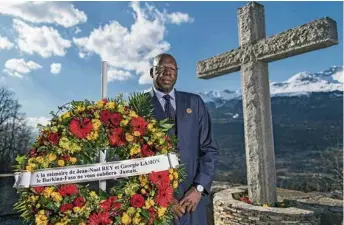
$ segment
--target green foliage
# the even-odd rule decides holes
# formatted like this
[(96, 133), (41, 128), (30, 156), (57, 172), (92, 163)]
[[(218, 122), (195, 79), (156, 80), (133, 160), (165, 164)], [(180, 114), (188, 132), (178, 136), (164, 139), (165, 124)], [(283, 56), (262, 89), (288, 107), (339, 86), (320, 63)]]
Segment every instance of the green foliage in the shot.
[(149, 94), (145, 93), (134, 93), (128, 98), (129, 102), (129, 107), (133, 109), (139, 116), (146, 116), (150, 117), (152, 115), (153, 109), (150, 99), (150, 98)]

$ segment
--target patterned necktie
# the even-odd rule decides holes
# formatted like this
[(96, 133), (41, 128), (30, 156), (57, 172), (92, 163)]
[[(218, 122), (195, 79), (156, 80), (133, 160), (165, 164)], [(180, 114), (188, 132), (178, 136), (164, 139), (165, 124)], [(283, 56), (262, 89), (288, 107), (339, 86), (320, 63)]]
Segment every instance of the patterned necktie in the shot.
[(170, 118), (169, 119), (170, 122), (174, 123), (175, 119), (175, 112), (171, 104), (171, 96), (169, 95), (164, 95), (163, 98), (165, 99), (165, 103), (164, 108), (166, 118)]

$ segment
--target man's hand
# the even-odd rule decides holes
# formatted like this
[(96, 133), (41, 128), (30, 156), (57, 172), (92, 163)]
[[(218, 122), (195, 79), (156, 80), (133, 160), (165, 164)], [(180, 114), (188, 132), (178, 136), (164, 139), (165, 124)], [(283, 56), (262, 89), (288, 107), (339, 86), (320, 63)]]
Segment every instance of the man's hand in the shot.
[(192, 187), (192, 188), (188, 190), (183, 198), (179, 203), (184, 209), (185, 207), (186, 212), (195, 211), (196, 208), (203, 194), (198, 191), (197, 191), (195, 187)]
[(182, 217), (185, 212), (185, 207), (182, 207), (182, 206), (175, 198), (172, 203), (172, 208), (171, 208), (175, 218), (177, 219), (179, 216), (179, 218)]

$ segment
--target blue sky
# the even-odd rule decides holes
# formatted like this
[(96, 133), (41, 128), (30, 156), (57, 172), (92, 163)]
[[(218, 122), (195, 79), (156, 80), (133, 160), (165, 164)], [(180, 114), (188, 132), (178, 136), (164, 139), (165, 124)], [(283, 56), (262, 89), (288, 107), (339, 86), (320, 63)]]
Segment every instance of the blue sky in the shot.
[[(101, 59), (109, 60), (111, 65), (109, 75), (108, 96), (145, 90), (151, 86), (148, 74), (152, 57), (161, 52), (167, 52), (174, 55), (180, 68), (177, 89), (192, 92), (229, 89), (235, 90), (240, 88), (240, 72), (208, 80), (196, 79), (196, 62), (201, 60), (238, 47), (237, 18), (236, 10), (248, 2), (241, 2), (152, 2), (147, 3), (111, 2), (45, 2), (36, 4), (28, 3), (10, 4), (0, 3), (0, 84), (13, 90), (22, 106), (22, 110), (29, 117), (48, 117), (51, 110), (56, 110), (58, 106), (73, 100), (91, 99), (96, 100), (100, 97)], [(339, 40), (339, 45), (275, 62), (269, 64), (269, 73), (271, 81), (284, 81), (294, 74), (302, 71), (319, 72), (334, 65), (343, 65), (343, 29), (343, 2), (259, 2), (265, 6), (267, 37), (311, 21), (328, 16), (337, 21)]]

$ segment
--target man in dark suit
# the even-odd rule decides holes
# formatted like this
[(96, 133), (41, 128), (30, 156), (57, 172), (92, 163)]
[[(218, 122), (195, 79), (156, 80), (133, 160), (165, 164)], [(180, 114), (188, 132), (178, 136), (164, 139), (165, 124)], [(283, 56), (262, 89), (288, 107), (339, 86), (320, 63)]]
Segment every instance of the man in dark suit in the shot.
[(207, 209), (210, 203), (209, 199), (210, 190), (214, 177), (219, 155), (216, 143), (212, 136), (211, 121), (206, 107), (200, 96), (190, 93), (175, 90), (174, 86), (177, 80), (178, 70), (176, 61), (173, 56), (166, 54), (160, 54), (154, 58), (153, 65), (150, 71), (151, 76), (153, 79), (153, 88), (150, 94), (154, 109), (153, 113), (157, 120), (161, 120), (168, 118), (175, 126), (170, 132), (178, 137), (177, 149), (180, 155), (180, 163), (185, 165), (186, 178), (184, 182), (180, 184), (178, 188), (180, 194), (175, 196), (173, 211), (175, 215), (175, 219), (174, 224), (187, 225), (207, 225)]

